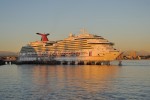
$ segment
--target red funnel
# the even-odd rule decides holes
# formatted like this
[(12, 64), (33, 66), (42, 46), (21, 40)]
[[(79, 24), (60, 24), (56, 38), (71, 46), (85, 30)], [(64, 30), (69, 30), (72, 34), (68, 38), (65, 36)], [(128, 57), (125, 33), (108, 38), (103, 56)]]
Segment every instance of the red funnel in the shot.
[(49, 34), (48, 33), (46, 34), (37, 33), (35, 34), (41, 35), (41, 41), (49, 41), (47, 37)]

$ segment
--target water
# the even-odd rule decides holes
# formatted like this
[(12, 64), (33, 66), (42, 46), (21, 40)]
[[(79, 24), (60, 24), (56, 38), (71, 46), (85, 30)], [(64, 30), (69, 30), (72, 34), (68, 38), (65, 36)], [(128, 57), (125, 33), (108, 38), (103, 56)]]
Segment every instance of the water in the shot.
[(150, 60), (143, 60), (139, 61), (122, 61), (123, 66), (112, 66), (82, 65), (83, 66), (75, 65), (60, 65), (56, 66), (48, 65), (6, 65), (0, 66), (0, 100), (150, 100)]

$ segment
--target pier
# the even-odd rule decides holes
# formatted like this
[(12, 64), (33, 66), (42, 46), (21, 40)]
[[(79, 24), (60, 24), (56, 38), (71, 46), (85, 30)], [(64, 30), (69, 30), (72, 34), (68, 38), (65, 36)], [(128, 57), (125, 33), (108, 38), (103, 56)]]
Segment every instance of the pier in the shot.
[[(96, 60), (78, 60), (74, 61), (72, 60), (68, 61), (64, 60), (62, 61), (56, 60), (50, 59), (52, 60), (46, 60), (42, 59), (38, 60), (26, 61), (19, 61), (18, 62), (17, 57), (12, 57), (8, 56), (10, 57), (5, 57), (1, 58), (0, 65), (10, 65), (14, 64), (18, 65), (27, 64), (34, 64), (38, 65), (36, 64), (41, 65), (107, 65), (107, 66), (111, 65), (111, 61), (107, 60), (100, 61)], [(122, 66), (122, 61), (120, 60), (118, 60), (118, 65), (121, 66)]]
[(59, 61), (53, 60), (51, 61), (28, 61), (16, 62), (16, 64), (38, 64), (51, 65), (108, 65), (109, 66), (110, 65), (110, 61)]
[(16, 56), (4, 56), (0, 58), (0, 65), (7, 65), (16, 64), (17, 58)]

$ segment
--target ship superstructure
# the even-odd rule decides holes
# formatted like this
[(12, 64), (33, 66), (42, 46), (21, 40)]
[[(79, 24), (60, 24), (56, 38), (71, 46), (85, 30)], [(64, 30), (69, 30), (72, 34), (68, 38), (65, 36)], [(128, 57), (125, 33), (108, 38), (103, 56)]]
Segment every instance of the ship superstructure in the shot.
[(49, 41), (47, 37), (49, 34), (45, 34), (37, 33), (38, 34), (42, 36), (42, 37), (41, 41), (30, 42), (28, 45), (22, 47), (21, 51), (20, 52), (19, 59), (17, 60), (22, 61), (49, 61), (53, 60), (60, 61), (97, 61), (111, 61), (116, 59), (121, 53), (121, 52), (113, 48), (114, 43), (110, 42), (102, 37), (98, 35), (94, 35), (87, 32), (88, 31), (82, 31), (84, 32), (80, 33), (77, 35), (70, 34), (68, 37), (63, 40), (55, 41)]

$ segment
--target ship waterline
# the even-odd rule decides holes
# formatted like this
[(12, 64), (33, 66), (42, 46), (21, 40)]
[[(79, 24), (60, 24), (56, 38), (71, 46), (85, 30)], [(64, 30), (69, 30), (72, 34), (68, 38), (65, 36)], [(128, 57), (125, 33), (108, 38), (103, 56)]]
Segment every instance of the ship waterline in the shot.
[(42, 36), (41, 41), (30, 42), (30, 43), (25, 46), (22, 47), (19, 56), (18, 61), (49, 61), (53, 60), (62, 61), (111, 61), (116, 59), (121, 53), (119, 50), (117, 50), (113, 47), (114, 43), (110, 42), (106, 39), (100, 36), (91, 34), (85, 31), (82, 32), (84, 33), (81, 33), (75, 36), (76, 35), (70, 34), (66, 39), (57, 41), (49, 41), (47, 37), (49, 34), (45, 34), (37, 33), (37, 34)]

